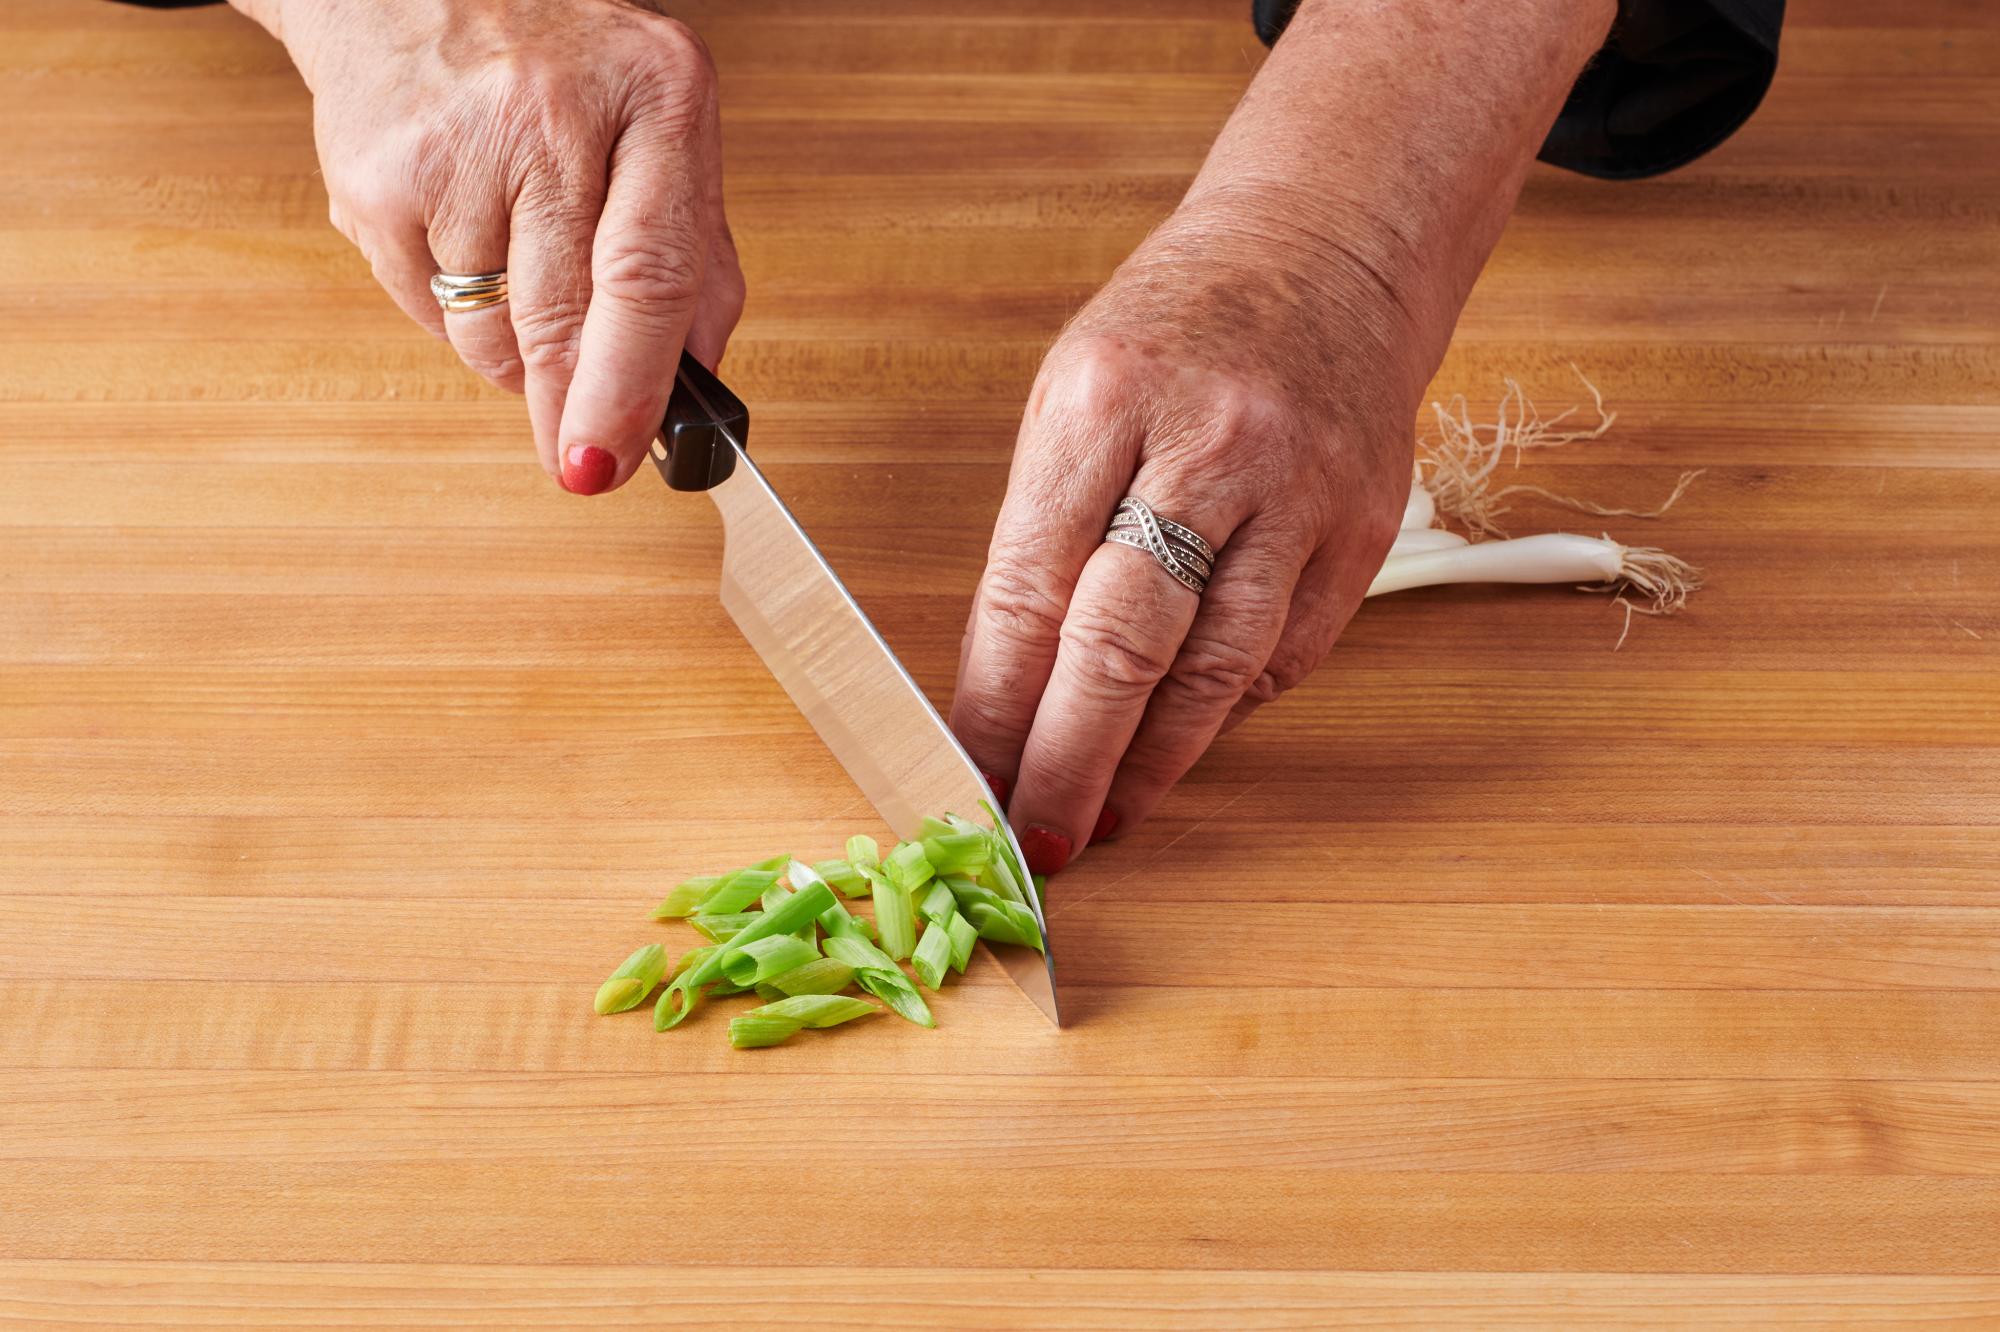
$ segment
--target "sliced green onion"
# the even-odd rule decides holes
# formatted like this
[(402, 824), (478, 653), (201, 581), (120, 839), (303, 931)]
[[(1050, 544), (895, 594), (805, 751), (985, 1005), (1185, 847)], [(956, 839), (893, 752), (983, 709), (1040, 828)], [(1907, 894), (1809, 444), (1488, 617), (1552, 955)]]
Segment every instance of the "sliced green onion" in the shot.
[(943, 925), (956, 910), (956, 899), (950, 888), (943, 881), (934, 881), (917, 904), (917, 912), (927, 921), (936, 925)]
[(837, 902), (818, 918), (817, 923), (826, 933), (829, 939), (837, 936), (858, 937), (868, 938), (863, 932), (866, 922), (852, 915), (841, 902)]
[(792, 934), (837, 902), (832, 891), (823, 884), (815, 884), (795, 893), (775, 910), (756, 915), (728, 944), (676, 982), (694, 985), (707, 984), (722, 974), (722, 962), (729, 953), (758, 939), (780, 934)]
[(861, 939), (835, 936), (827, 938), (825, 945), (826, 957), (851, 965), (857, 972), (871, 970), (898, 971), (895, 961), (873, 944)]
[(780, 870), (752, 867), (736, 871), (724, 877), (718, 886), (700, 903), (700, 914), (729, 914), (743, 911), (778, 880)]
[(915, 946), (915, 916), (910, 888), (884, 877), (876, 885), (874, 895), (876, 924), (882, 950), (896, 960), (907, 958)]
[(701, 902), (721, 884), (722, 876), (701, 876), (686, 880), (674, 888), (653, 912), (653, 919), (660, 920), (682, 918), (692, 914), (699, 908)]
[(983, 867), (994, 857), (991, 836), (983, 830), (961, 831), (947, 829), (944, 833), (926, 836), (921, 844), (924, 857), (935, 874), (974, 872)]
[(977, 930), (966, 917), (954, 912), (947, 924), (947, 931), (951, 946), (951, 965), (956, 972), (963, 974), (967, 967), (978, 936)]
[(971, 904), (967, 915), (981, 937), (996, 942), (1016, 944), (1041, 950), (1042, 946), (1039, 928), (1032, 914), (1026, 907), (1013, 903), (982, 903)]
[(635, 950), (602, 984), (595, 998), (595, 1010), (600, 1016), (627, 1011), (638, 1006), (664, 975), (666, 965), (664, 948), (655, 942)]
[(956, 876), (941, 881), (952, 893), (961, 912), (968, 912), (972, 905), (982, 903), (996, 906), (1008, 904), (1011, 900), (993, 889), (971, 880)]
[(719, 944), (728, 942), (760, 916), (758, 912), (735, 912), (722, 915), (696, 915), (688, 918), (688, 923), (706, 937)]
[(768, 871), (781, 873), (785, 867), (793, 858), (789, 853), (774, 856), (746, 868), (751, 871), (760, 872)]
[(839, 892), (850, 897), (864, 895), (870, 886), (855, 866), (845, 859), (830, 859), (814, 863), (810, 868), (818, 877)]
[(723, 975), (732, 984), (747, 988), (815, 960), (819, 954), (814, 945), (789, 934), (768, 936), (731, 949), (722, 964)]
[(760, 997), (769, 1001), (809, 994), (836, 994), (854, 982), (855, 967), (831, 957), (820, 957), (771, 978), (755, 986)]
[(1036, 874), (1031, 876), (1031, 880), (1035, 894), (1035, 900), (1038, 905), (1045, 904), (1045, 894), (1047, 879), (1046, 875)]
[(679, 1024), (699, 1006), (704, 996), (703, 987), (686, 982), (686, 972), (662, 990), (654, 1010), (654, 1027), (656, 1032), (663, 1032)]
[(920, 842), (930, 837), (959, 831), (951, 821), (952, 817), (948, 812), (943, 818), (928, 816), (924, 817), (912, 840)]
[(920, 993), (899, 968), (887, 970), (857, 970), (856, 981), (865, 990), (881, 1000), (898, 1015), (919, 1026), (934, 1029), (936, 1022)]
[(865, 835), (855, 835), (848, 839), (845, 848), (846, 860), (858, 869), (864, 867), (879, 867), (881, 860), (878, 843), (872, 837)]
[(873, 1005), (856, 998), (826, 995), (809, 995), (766, 1005), (732, 1019), (730, 1026), (731, 1045), (739, 1049), (767, 1047), (781, 1043), (804, 1027), (824, 1028), (882, 1011)]
[(774, 909), (794, 894), (793, 890), (782, 884), (775, 884), (762, 894), (759, 900), (760, 909), (768, 911)]
[(912, 956), (912, 964), (920, 981), (933, 992), (939, 989), (950, 966), (952, 947), (947, 930), (935, 923), (926, 925), (923, 935)]
[(982, 800), (981, 806), (993, 821), (993, 831), (988, 833), (993, 849), (991, 868), (994, 888), (1013, 900), (1025, 904), (1023, 885), (1028, 882), (1028, 873), (1025, 866), (1014, 862), (1010, 840), (1001, 830), (1007, 826), (990, 803)]
[(919, 842), (899, 843), (882, 864), (882, 875), (907, 893), (916, 893), (933, 875), (933, 868), (926, 857), (923, 844)]

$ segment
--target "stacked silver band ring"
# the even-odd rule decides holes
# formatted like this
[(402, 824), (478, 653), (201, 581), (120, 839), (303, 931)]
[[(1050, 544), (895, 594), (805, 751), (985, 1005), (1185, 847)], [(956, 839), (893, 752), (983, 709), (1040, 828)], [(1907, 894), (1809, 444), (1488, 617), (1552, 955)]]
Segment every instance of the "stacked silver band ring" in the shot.
[(431, 290), (440, 307), (447, 312), (462, 312), (480, 309), (505, 302), (508, 298), (507, 274), (503, 270), (485, 274), (465, 275), (438, 273), (430, 279)]
[(1169, 575), (1198, 595), (1204, 592), (1213, 571), (1215, 552), (1198, 533), (1158, 514), (1141, 498), (1129, 494), (1120, 502), (1104, 539), (1149, 552)]

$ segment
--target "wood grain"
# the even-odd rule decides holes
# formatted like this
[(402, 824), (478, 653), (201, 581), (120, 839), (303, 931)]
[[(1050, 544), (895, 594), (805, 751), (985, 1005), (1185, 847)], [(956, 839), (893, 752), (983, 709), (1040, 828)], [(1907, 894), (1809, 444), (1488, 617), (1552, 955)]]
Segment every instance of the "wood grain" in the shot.
[[(232, 14), (13, 0), (0, 26), (0, 645), (0, 1321), (19, 1326), (603, 1326), (627, 1321), (843, 1327), (1990, 1327), (2000, 1322), (2000, 794), (2000, 21), (1978, 0), (1795, 0), (1779, 82), (1750, 128), (1695, 166), (1620, 186), (1537, 171), (1433, 388), (1490, 411), (1508, 374), (1560, 407), (1586, 372), (1620, 416), (1603, 442), (1537, 463), (1549, 485), (1634, 505), (1707, 468), (1669, 518), (1615, 528), (1689, 556), (1711, 580), (1683, 618), (1622, 627), (1615, 607), (1559, 589), (1432, 589), (1368, 606), (1324, 671), (1217, 748), (1148, 826), (1063, 876), (1054, 917), (1074, 1026), (1047, 1030), (987, 958), (938, 998), (938, 1031), (881, 1023), (743, 1056), (699, 1020), (673, 1036), (588, 1016), (587, 996), (677, 877), (787, 849), (824, 854), (873, 817), (717, 608), (714, 517), (643, 486), (585, 505), (554, 492), (532, 460), (519, 411), (401, 317), (326, 221), (304, 94), (278, 47)], [(1050, 334), (1175, 200), (1259, 55), (1239, 6), (1204, 0), (763, 0), (683, 5), (723, 67), (730, 203), (753, 294), (729, 362), (773, 475), (925, 687), (943, 698), (1027, 383)], [(1575, 522), (1528, 506), (1523, 528)]]

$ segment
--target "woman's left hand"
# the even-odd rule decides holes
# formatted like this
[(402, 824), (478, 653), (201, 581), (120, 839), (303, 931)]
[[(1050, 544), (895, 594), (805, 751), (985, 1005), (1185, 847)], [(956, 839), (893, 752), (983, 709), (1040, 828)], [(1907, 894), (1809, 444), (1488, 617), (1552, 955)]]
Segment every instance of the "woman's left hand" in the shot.
[[(1351, 237), (1292, 235), (1297, 201), (1226, 198), (1185, 205), (1125, 263), (1048, 352), (1026, 409), (1008, 487), (965, 639), (951, 725), (1001, 794), (1033, 869), (1052, 874), (1086, 843), (1136, 825), (1226, 727), (1300, 681), (1323, 659), (1355, 610), (1395, 535), (1411, 481), (1412, 422), (1437, 339), (1420, 335)], [(1206, 539), (1217, 554), (1212, 580), (1199, 598), (1144, 551), (1104, 540), (1116, 506), (1129, 493)]]

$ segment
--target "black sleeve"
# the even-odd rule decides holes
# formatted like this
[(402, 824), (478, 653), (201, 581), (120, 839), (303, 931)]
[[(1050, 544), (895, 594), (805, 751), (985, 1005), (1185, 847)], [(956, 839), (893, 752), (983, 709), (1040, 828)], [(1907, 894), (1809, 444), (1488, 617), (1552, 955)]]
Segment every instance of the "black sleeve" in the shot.
[[(1741, 126), (1757, 108), (1775, 72), (1784, 0), (1619, 0), (1619, 12), (1605, 46), (1580, 75), (1538, 155), (1543, 161), (1600, 178), (1637, 178), (1671, 170), (1709, 151)], [(1274, 42), (1300, 0), (1252, 0), (1257, 33), (1267, 43)]]

